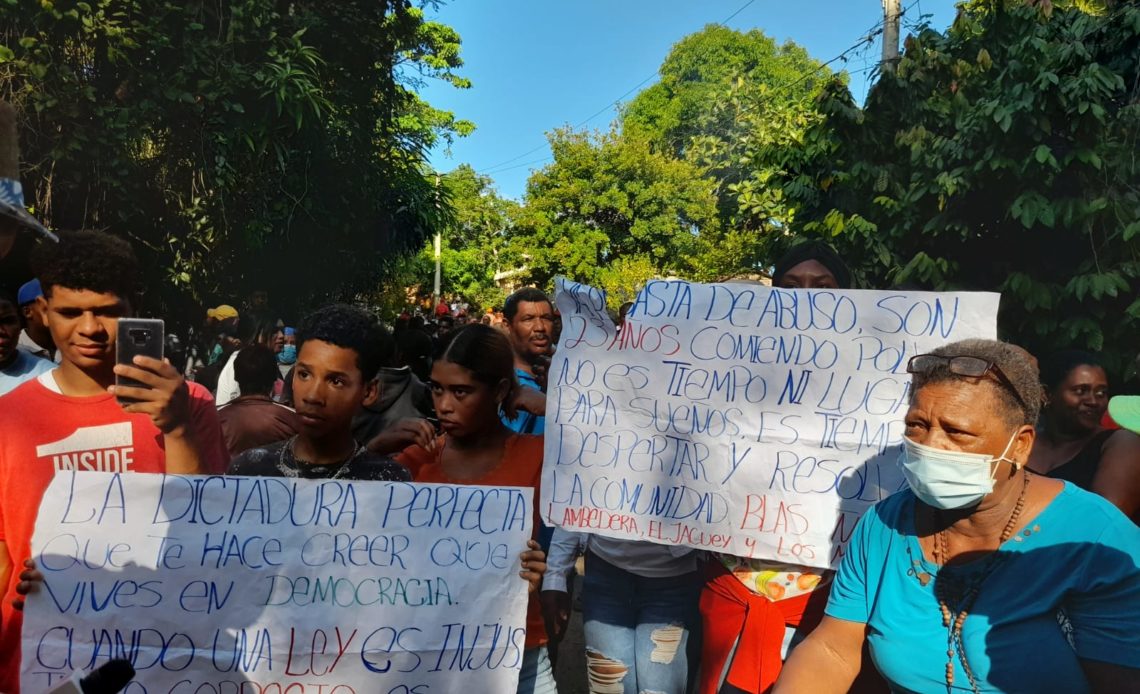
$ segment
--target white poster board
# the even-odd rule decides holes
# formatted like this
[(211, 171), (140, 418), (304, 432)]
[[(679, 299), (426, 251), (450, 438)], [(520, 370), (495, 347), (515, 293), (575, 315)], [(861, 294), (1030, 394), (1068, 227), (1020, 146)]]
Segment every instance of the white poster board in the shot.
[(541, 509), (545, 522), (574, 531), (706, 549), (727, 554), (824, 568), (835, 566), (861, 512), (905, 485), (896, 463), (911, 382), (906, 370), (909, 358), (962, 338), (995, 338), (999, 294), (775, 289), (753, 284), (694, 284), (682, 281), (652, 281), (641, 291), (620, 332), (607, 314), (603, 292), (560, 278), (555, 295), (564, 329), (549, 371)]
[(129, 658), (138, 672), (127, 693), (426, 694), (462, 691), (510, 692), (516, 689), (526, 635), (527, 588), (518, 557), (531, 535), (533, 490), (520, 488), (265, 478), (59, 472), (44, 497), (33, 538), (33, 555), (46, 578), (42, 588), (27, 600), (23, 630), (22, 691), (42, 692), (76, 670), (89, 670), (115, 658)]

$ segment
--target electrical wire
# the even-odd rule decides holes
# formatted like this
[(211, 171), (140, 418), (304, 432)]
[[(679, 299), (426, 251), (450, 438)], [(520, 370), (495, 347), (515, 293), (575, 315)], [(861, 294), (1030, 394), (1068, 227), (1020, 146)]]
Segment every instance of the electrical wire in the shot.
[[(574, 129), (580, 129), (599, 116), (613, 108), (615, 104), (619, 103), (651, 81), (659, 77), (656, 71), (621, 95), (601, 108), (579, 123), (574, 125)], [(480, 174), (488, 175), (499, 172), (500, 167), (509, 164), (536, 152), (548, 146), (546, 142), (520, 154), (479, 171)], [(723, 26), (754, 4), (757, 0), (749, 0), (718, 24)], [(501, 169), (505, 171), (520, 167), (517, 165)], [(547, 157), (543, 160), (551, 158)]]
[[(873, 44), (875, 38), (882, 35), (885, 22), (885, 18), (871, 27), (857, 42), (839, 54), (802, 75), (798, 78), (777, 86), (768, 93), (768, 97), (773, 97), (783, 91), (791, 89), (817, 74), (819, 71), (840, 61), (846, 63), (850, 54)], [(526, 152), (480, 172), (486, 174), (497, 168), (495, 174), (550, 160), (554, 157), (550, 155), (524, 163), (502, 168), (506, 164), (510, 163), (542, 149), (545, 145), (541, 145)], [(1105, 16), (1106, 21), (1093, 26), (1078, 40), (1082, 40), (1123, 14), (1126, 6), (1122, 6)], [(921, 14), (921, 0), (915, 0), (900, 11), (900, 21), (917, 5)], [(601, 109), (574, 127), (579, 129), (589, 122), (609, 109), (612, 105)], [(849, 73), (853, 75), (876, 71), (882, 66), (877, 63)], [(654, 74), (634, 87), (618, 98), (617, 103), (654, 78)], [(740, 13), (756, 0), (751, 0), (723, 21), (722, 25)], [(749, 112), (752, 108), (747, 106), (739, 110), (741, 114)], [(868, 94), (872, 85), (868, 79)], [(918, 22), (907, 27), (922, 25)]]
[[(808, 71), (796, 79), (777, 86), (768, 92), (767, 97), (771, 98), (782, 92), (800, 84), (806, 80), (816, 75), (819, 71), (840, 61), (846, 63), (850, 55), (873, 44), (876, 37), (882, 35), (884, 30), (885, 18), (871, 27), (859, 40), (840, 54)], [(912, 9), (919, 4), (920, 0), (915, 0), (903, 9), (899, 13), (900, 20)], [(745, 106), (738, 111), (738, 115), (748, 113), (759, 106)]]
[[(798, 78), (777, 86), (770, 91), (767, 96), (771, 97), (796, 86), (819, 73), (823, 69), (841, 61), (846, 62), (850, 54), (873, 44), (875, 39), (883, 33), (885, 17), (871, 27), (857, 42), (836, 56), (806, 72)], [(552, 159), (552, 154), (523, 164), (504, 166), (542, 149), (548, 145), (540, 145), (512, 158), (478, 172), (485, 175), (496, 174)], [(611, 103), (599, 110), (573, 128), (579, 129), (612, 107)], [(656, 77), (656, 72), (618, 98), (615, 103), (620, 101)], [(899, 12), (900, 21), (912, 9), (918, 5), (922, 0), (915, 0)], [(723, 21), (722, 25), (736, 16), (756, 1), (751, 0)], [(745, 107), (740, 110), (741, 114), (749, 112), (751, 108)]]
[(501, 173), (512, 170), (551, 160), (553, 158), (552, 154), (541, 157), (541, 158), (505, 167), (499, 169), (494, 173)]

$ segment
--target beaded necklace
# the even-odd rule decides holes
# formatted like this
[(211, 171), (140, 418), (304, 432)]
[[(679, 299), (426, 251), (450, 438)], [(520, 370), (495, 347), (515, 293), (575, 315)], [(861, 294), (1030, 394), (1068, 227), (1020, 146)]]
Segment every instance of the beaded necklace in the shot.
[[(295, 478), (300, 476), (301, 465), (306, 464), (296, 457), (295, 446), (298, 436), (294, 434), (280, 450), (276, 466), (284, 477)], [(354, 443), (355, 447), (354, 452), (342, 462), (328, 465), (312, 466), (316, 467), (331, 467), (339, 465), (335, 471), (328, 479), (333, 480), (341, 479), (350, 472), (351, 463), (368, 449), (364, 446)], [(292, 465), (286, 460), (286, 451), (294, 462)]]
[[(964, 623), (976, 602), (983, 583), (1005, 557), (1000, 551), (991, 552), (981, 571), (971, 580), (965, 580), (940, 570), (934, 586), (942, 615), (943, 626), (947, 629), (947, 660), (945, 679), (948, 693), (952, 691), (954, 679), (954, 657), (958, 657), (974, 694), (979, 694), (976, 677), (968, 661), (962, 635)], [(1026, 494), (1030, 481), (1030, 476), (1023, 472), (1023, 484), (1018, 498), (999, 540), (999, 547), (1012, 537), (1025, 503)], [(946, 529), (936, 532), (934, 539), (933, 555), (936, 565), (943, 568), (950, 559)], [(952, 602), (958, 605), (956, 610), (951, 609)]]

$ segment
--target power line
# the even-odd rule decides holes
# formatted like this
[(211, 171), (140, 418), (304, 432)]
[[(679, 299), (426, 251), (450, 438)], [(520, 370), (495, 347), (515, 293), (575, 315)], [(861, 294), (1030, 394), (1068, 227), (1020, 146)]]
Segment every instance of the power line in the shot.
[[(576, 129), (580, 129), (599, 116), (608, 111), (627, 97), (635, 92), (658, 76), (656, 71), (636, 85), (573, 127)], [(479, 171), (479, 173), (486, 175), (500, 172), (495, 170), (525, 157), (546, 147), (546, 142), (516, 156)], [(749, 0), (734, 12), (717, 24), (725, 25), (757, 1)], [(512, 166), (501, 170), (505, 171), (520, 167)]]
[[(573, 129), (578, 130), (598, 116), (604, 113), (649, 82), (657, 76), (654, 74), (633, 87), (618, 98), (612, 103), (605, 106), (573, 127)], [(479, 172), (485, 175), (489, 175), (519, 168), (524, 165), (503, 166), (545, 148), (548, 144), (542, 144), (522, 154), (505, 161), (498, 165)], [(551, 157), (548, 155), (537, 161), (543, 161)]]
[[(777, 86), (768, 94), (772, 96), (796, 86), (814, 75), (824, 68), (840, 60), (846, 62), (848, 54), (872, 43), (875, 37), (882, 33), (882, 28), (876, 30), (873, 26), (871, 32), (840, 54), (828, 61), (805, 73), (795, 80)], [(542, 149), (546, 145), (542, 145), (504, 162), (497, 167), (493, 167), (479, 172), (485, 175), (494, 175), (551, 159), (553, 155), (547, 155), (541, 158), (526, 163), (509, 166), (502, 166)], [(573, 128), (580, 129), (583, 125), (611, 107), (607, 106)], [(747, 107), (740, 109), (740, 113), (748, 113), (752, 108)], [(641, 86), (641, 84), (626, 92), (626, 96)]]
[[(773, 96), (784, 90), (794, 87), (813, 76), (821, 70), (839, 61), (847, 62), (849, 54), (861, 49), (865, 50), (883, 32), (884, 18), (871, 27), (864, 36), (851, 46), (831, 59), (808, 71), (796, 79), (776, 87), (768, 95)], [(546, 145), (542, 145), (479, 173), (487, 173), (494, 169), (499, 169), (493, 173), (499, 173), (550, 160), (553, 155), (547, 155), (541, 158), (503, 168), (499, 167), (542, 149)], [(1124, 13), (1127, 5), (1123, 5), (1104, 17), (1104, 21), (1091, 27), (1077, 40), (1082, 40), (1109, 24)], [(921, 25), (921, 0), (915, 0), (900, 11), (900, 18), (904, 17), (918, 5), (920, 20), (907, 28), (915, 28)], [(879, 64), (877, 63), (849, 73), (853, 75), (864, 74), (878, 70)], [(656, 73), (631, 89), (615, 101), (620, 101), (656, 76)], [(723, 25), (756, 1), (751, 0), (720, 23)], [(610, 108), (608, 105), (574, 127), (579, 128)], [(745, 113), (751, 110), (747, 105), (739, 111)], [(868, 94), (872, 85), (868, 79)]]
[(552, 159), (552, 155), (547, 155), (537, 159), (498, 169), (495, 173), (499, 173), (543, 162)]
[(748, 2), (724, 20), (720, 22), (721, 25), (725, 25), (755, 2), (755, 0), (751, 0)]
[[(875, 23), (858, 41), (836, 56), (806, 72), (798, 78), (777, 86), (769, 92), (769, 96), (774, 96), (785, 90), (789, 90), (814, 76), (822, 70), (840, 61), (846, 62), (850, 54), (873, 44), (875, 38), (883, 33), (884, 18)], [(520, 164), (504, 166), (542, 149), (547, 145), (541, 145), (479, 172), (485, 175), (500, 173), (552, 159), (552, 155), (547, 155), (539, 159)], [(613, 106), (608, 105), (573, 127), (578, 129)], [(619, 101), (635, 91), (655, 77), (656, 73), (629, 90), (615, 101)], [(918, 5), (922, 0), (915, 0), (901, 10), (900, 17), (905, 17), (909, 11)], [(756, 1), (751, 0), (721, 23), (723, 25)], [(741, 109), (739, 113), (746, 113), (753, 109), (746, 107)]]
[[(873, 44), (875, 38), (883, 33), (885, 18), (880, 20), (868, 30), (866, 34), (850, 47), (831, 59), (806, 72), (798, 78), (775, 87), (767, 94), (770, 98), (781, 92), (792, 88), (812, 77), (825, 68), (839, 61), (847, 62), (849, 54)], [(921, 1), (915, 0), (900, 12), (900, 17), (904, 16)], [(746, 106), (740, 109), (739, 113), (749, 113), (754, 107)]]

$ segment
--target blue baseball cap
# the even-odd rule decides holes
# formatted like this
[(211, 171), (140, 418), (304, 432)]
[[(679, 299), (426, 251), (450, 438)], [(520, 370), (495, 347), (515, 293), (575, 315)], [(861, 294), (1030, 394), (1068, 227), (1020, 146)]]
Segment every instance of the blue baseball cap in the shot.
[(38, 279), (33, 279), (20, 287), (18, 291), (17, 302), (21, 307), (33, 302), (39, 297), (43, 295), (41, 284)]

